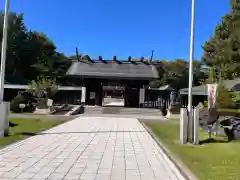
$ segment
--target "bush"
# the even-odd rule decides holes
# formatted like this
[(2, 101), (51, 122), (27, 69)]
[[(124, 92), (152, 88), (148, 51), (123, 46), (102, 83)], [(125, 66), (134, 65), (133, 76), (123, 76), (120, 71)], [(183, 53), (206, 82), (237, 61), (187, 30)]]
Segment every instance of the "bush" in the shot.
[(235, 103), (239, 104), (240, 102), (240, 92), (233, 92), (232, 94), (232, 98)]
[(203, 107), (208, 107), (208, 100), (204, 100), (203, 105), (205, 106)]
[(239, 109), (240, 109), (240, 92), (233, 92), (232, 94), (232, 98), (236, 105), (236, 108)]
[[(34, 110), (34, 109), (33, 105), (29, 105), (28, 106), (29, 102), (33, 102), (34, 101), (30, 94), (26, 92), (19, 92), (17, 96), (13, 98), (10, 104), (10, 110), (13, 112), (18, 113), (23, 111), (24, 112), (33, 112)], [(25, 104), (26, 106), (22, 111), (19, 107), (19, 104)]]
[(231, 92), (229, 92), (227, 88), (222, 85), (219, 85), (218, 90), (218, 92), (216, 104), (217, 108), (234, 108), (236, 107), (234, 101), (233, 101)]

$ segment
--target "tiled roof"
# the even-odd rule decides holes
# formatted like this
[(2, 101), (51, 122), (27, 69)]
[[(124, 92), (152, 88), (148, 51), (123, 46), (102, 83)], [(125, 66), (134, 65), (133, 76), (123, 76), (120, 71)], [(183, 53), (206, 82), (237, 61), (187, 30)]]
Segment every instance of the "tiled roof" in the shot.
[(156, 69), (155, 65), (150, 64), (138, 61), (133, 62), (125, 61), (117, 61), (119, 62), (111, 61), (97, 61), (93, 62), (89, 61), (73, 61), (71, 65), (66, 74), (66, 75), (73, 76), (78, 76), (95, 78), (99, 77), (100, 78), (112, 78), (133, 79), (151, 79), (158, 78), (158, 73)]
[[(237, 79), (233, 80), (223, 80), (222, 84), (227, 88), (230, 90), (236, 91), (240, 91), (239, 89), (240, 83), (240, 79)], [(195, 95), (207, 95), (207, 85), (202, 85), (200, 86), (196, 86), (192, 88), (192, 94)], [(180, 90), (180, 94), (188, 94), (188, 88), (185, 88)]]

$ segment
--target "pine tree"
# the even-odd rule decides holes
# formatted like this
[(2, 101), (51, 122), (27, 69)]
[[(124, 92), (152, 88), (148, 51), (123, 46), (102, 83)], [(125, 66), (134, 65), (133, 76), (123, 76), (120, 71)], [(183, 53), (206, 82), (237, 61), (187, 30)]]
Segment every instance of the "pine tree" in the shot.
[(222, 79), (231, 79), (235, 77), (240, 75), (240, 18), (240, 0), (231, 0), (231, 5), (232, 11), (224, 16), (222, 20), (221, 24), (217, 25), (216, 29), (214, 34), (209, 41), (207, 41), (203, 47), (204, 51), (203, 62), (204, 60), (205, 64), (215, 69), (217, 74), (221, 76)]

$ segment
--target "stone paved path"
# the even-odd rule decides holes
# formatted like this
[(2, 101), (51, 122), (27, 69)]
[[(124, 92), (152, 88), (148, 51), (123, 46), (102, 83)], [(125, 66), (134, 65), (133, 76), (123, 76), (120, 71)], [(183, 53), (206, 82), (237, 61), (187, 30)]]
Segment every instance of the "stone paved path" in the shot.
[(48, 179), (55, 180), (79, 180), (170, 180), (184, 180), (180, 173), (138, 121), (136, 118), (89, 117), (80, 117), (74, 120), (53, 128), (38, 135), (27, 139), (18, 143), (9, 146), (4, 149), (0, 150), (0, 180), (8, 180), (12, 179), (25, 180), (31, 179), (40, 180)]

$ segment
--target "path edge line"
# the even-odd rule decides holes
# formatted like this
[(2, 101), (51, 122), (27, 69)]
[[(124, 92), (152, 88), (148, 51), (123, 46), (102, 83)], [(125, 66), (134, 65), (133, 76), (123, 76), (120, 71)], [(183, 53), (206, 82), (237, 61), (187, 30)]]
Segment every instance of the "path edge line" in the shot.
[(176, 167), (184, 178), (186, 178), (186, 180), (198, 180), (200, 179), (196, 177), (177, 156), (168, 149), (164, 143), (160, 140), (159, 139), (154, 133), (145, 123), (141, 123), (146, 130), (151, 136), (163, 151), (167, 156), (169, 159)]

